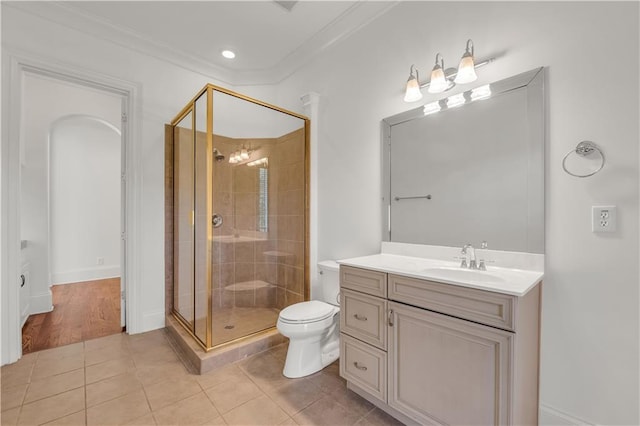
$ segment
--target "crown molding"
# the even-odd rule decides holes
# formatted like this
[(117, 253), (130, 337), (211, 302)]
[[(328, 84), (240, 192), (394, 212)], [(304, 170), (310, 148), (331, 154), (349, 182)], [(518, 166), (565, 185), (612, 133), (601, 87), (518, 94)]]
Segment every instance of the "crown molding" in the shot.
[(323, 52), (346, 39), (398, 4), (398, 0), (391, 1), (359, 1), (353, 5), (318, 32), (300, 45), (275, 66), (269, 69), (233, 70), (216, 65), (201, 58), (176, 49), (164, 43), (153, 40), (147, 36), (89, 13), (75, 6), (70, 2), (49, 1), (45, 2), (3, 2), (3, 6), (9, 6), (49, 21), (158, 59), (202, 75), (233, 86), (242, 85), (266, 85), (279, 83), (310, 62)]

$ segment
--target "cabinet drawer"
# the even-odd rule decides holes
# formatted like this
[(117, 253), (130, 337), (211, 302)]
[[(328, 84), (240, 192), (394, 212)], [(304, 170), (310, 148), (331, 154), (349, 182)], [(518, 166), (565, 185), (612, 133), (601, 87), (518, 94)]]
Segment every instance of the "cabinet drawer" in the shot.
[(341, 290), (341, 305), (340, 328), (341, 331), (367, 343), (374, 345), (381, 349), (386, 350), (386, 341), (387, 329), (386, 322), (387, 300), (348, 290)]
[(346, 288), (362, 292), (368, 294), (381, 297), (386, 297), (387, 293), (387, 274), (380, 272), (366, 270), (342, 265), (340, 267), (340, 284), (341, 288)]
[(387, 355), (385, 352), (359, 341), (345, 334), (341, 334), (340, 339), (340, 375), (348, 381), (352, 382), (375, 397), (386, 403), (387, 397), (387, 385), (386, 381), (387, 373)]
[(428, 309), (434, 311), (515, 332), (514, 322), (515, 314), (515, 297), (497, 293), (411, 278), (389, 274), (389, 299)]

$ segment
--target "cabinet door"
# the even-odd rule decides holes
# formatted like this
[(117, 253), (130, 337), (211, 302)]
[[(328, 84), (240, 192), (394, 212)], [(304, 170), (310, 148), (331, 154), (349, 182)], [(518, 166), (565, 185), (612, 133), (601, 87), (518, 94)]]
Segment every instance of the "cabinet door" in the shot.
[(389, 302), (391, 312), (388, 339), (388, 404), (422, 424), (479, 425), (511, 424), (511, 400), (513, 333), (397, 303)]

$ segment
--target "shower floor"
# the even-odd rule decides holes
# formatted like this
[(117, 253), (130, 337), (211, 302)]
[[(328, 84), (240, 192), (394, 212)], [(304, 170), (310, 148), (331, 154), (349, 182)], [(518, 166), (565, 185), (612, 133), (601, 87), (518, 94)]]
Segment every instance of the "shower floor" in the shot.
[(212, 341), (213, 346), (215, 346), (232, 341), (250, 334), (265, 330), (275, 326), (279, 315), (279, 310), (274, 308), (242, 308), (237, 307), (231, 308), (214, 309), (213, 316)]

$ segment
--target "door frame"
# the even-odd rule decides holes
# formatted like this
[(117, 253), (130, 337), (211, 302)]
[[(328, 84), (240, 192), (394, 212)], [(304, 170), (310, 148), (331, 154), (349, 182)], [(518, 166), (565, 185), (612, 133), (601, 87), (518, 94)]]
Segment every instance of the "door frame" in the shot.
[(141, 332), (143, 324), (140, 293), (141, 275), (141, 204), (142, 186), (141, 179), (140, 130), (139, 121), (141, 116), (140, 99), (141, 88), (139, 84), (123, 80), (89, 70), (76, 68), (67, 64), (60, 64), (51, 59), (30, 57), (3, 49), (2, 56), (2, 107), (6, 120), (2, 129), (0, 192), (1, 217), (0, 222), (0, 263), (1, 301), (0, 318), (1, 338), (0, 345), (1, 365), (17, 361), (22, 355), (19, 287), (17, 283), (20, 275), (20, 184), (20, 142), (21, 108), (23, 93), (23, 77), (25, 73), (36, 74), (123, 96), (123, 113), (122, 132), (124, 164), (122, 170), (123, 187), (125, 191), (123, 247), (124, 251), (123, 279), (126, 283), (125, 292), (126, 304), (124, 308), (129, 333)]

